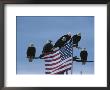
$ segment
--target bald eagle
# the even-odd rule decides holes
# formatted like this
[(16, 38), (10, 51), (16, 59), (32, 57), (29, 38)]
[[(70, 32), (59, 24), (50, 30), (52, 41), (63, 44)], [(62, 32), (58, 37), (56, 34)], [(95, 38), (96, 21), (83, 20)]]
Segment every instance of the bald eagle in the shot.
[(65, 35), (64, 35), (57, 40), (54, 46), (54, 48), (60, 47), (59, 48), (63, 47), (65, 43), (71, 39), (71, 35), (69, 34)]
[(81, 33), (77, 33), (79, 34), (74, 35), (71, 40), (72, 42), (73, 40), (73, 45), (74, 47), (78, 47), (78, 44), (81, 39)]
[(34, 44), (32, 44), (28, 47), (27, 52), (27, 57), (29, 60), (29, 62), (33, 62), (32, 61), (35, 57), (36, 51), (36, 47), (35, 49)]
[(42, 54), (38, 57), (41, 58), (45, 55), (45, 54), (53, 51), (53, 45), (51, 40), (46, 41), (48, 42), (43, 46)]
[(85, 65), (85, 64), (87, 60), (88, 54), (85, 48), (84, 47), (84, 51), (83, 49), (80, 53), (81, 60), (83, 65)]

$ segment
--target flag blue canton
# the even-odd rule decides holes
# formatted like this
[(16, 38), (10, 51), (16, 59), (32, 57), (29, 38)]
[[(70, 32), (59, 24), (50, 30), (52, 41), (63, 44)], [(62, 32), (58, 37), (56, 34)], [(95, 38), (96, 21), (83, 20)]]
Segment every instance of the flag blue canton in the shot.
[(64, 45), (65, 46), (60, 49), (61, 60), (64, 60), (70, 57), (72, 57), (73, 51), (73, 46), (72, 42), (68, 41), (70, 42), (68, 42)]

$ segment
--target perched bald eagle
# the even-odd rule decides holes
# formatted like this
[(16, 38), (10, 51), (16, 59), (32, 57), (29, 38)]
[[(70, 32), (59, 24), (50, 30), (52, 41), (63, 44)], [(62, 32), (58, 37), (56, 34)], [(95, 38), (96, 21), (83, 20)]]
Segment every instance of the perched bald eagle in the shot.
[(53, 45), (51, 40), (46, 41), (48, 42), (43, 46), (42, 54), (38, 57), (41, 58), (45, 55), (45, 54), (53, 51)]
[(82, 64), (85, 65), (87, 60), (88, 54), (85, 48), (83, 48), (85, 49), (80, 52), (80, 56), (82, 61)]
[(78, 44), (81, 39), (81, 33), (77, 33), (79, 34), (74, 35), (71, 40), (72, 42), (73, 40), (73, 45), (74, 47), (78, 47)]
[(29, 60), (29, 62), (33, 62), (32, 61), (35, 57), (36, 51), (36, 47), (35, 49), (34, 44), (32, 44), (28, 47), (27, 52), (27, 57)]
[(71, 34), (69, 33), (66, 35), (64, 35), (57, 40), (54, 46), (54, 48), (60, 47), (59, 48), (63, 47), (65, 43), (71, 39)]

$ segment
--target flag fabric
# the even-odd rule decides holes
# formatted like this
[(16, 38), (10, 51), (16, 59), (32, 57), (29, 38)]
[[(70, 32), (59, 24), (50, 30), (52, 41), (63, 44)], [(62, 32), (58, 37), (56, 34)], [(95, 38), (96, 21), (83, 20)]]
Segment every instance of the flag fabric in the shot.
[(65, 46), (61, 48), (61, 49), (53, 51), (53, 52), (48, 53), (44, 56), (45, 62), (45, 73), (48, 74), (61, 74), (65, 72), (66, 71), (71, 70), (72, 66), (73, 58), (72, 54), (73, 56), (73, 51), (72, 47), (73, 49), (72, 45), (73, 46), (72, 42), (68, 42), (64, 45)]

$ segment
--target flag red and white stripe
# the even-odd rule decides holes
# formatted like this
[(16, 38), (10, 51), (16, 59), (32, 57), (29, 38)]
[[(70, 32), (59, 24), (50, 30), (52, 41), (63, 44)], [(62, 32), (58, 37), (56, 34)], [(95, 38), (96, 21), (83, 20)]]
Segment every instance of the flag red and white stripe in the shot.
[[(72, 52), (72, 49), (70, 48), (73, 48), (69, 46), (71, 46), (70, 43), (68, 47), (68, 44), (66, 44), (65, 47), (64, 47), (60, 50), (56, 50), (52, 52), (48, 53), (44, 56), (45, 62), (45, 73), (48, 74), (61, 74), (68, 70), (71, 70), (72, 64), (72, 53), (71, 54), (70, 51)], [(69, 50), (67, 50), (67, 46), (69, 49)], [(65, 54), (67, 55), (64, 55)]]

